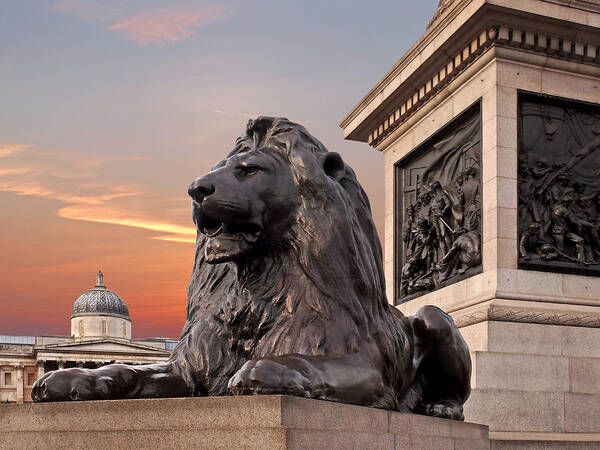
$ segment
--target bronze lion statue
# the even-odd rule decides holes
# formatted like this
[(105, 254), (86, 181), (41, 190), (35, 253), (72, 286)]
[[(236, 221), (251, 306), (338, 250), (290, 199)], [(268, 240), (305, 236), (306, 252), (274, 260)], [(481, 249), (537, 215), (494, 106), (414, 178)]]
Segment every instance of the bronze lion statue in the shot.
[(261, 394), (285, 394), (463, 420), (463, 405), (470, 392), (471, 363), (468, 348), (450, 317), (436, 307), (426, 306), (408, 318), (389, 305), (385, 295), (381, 248), (367, 198), (352, 169), (302, 127), (283, 118), (260, 117), (247, 123), (246, 134), (236, 140), (234, 149), (207, 174), (194, 181), (188, 189), (198, 233), (194, 267), (188, 289), (187, 320), (179, 342), (168, 362), (144, 366), (110, 365), (95, 369), (67, 369), (47, 373), (33, 386), (32, 399), (42, 401)]

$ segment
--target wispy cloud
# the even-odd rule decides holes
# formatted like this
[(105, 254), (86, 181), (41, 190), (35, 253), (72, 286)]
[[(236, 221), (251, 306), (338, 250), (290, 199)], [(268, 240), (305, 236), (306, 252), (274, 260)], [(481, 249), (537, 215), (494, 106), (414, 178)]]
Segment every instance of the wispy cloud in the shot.
[[(4, 144), (0, 148), (5, 150), (2, 169), (0, 169), (0, 190), (26, 196), (33, 196), (61, 201), (67, 205), (57, 210), (57, 216), (67, 219), (103, 223), (137, 228), (162, 233), (150, 238), (175, 242), (195, 242), (196, 229), (192, 227), (178, 225), (143, 211), (143, 208), (124, 208), (118, 203), (128, 198), (146, 195), (148, 202), (172, 202), (172, 199), (160, 199), (160, 196), (132, 184), (122, 184), (106, 181), (96, 174), (103, 174), (104, 165), (116, 161), (136, 161), (144, 158), (138, 157), (128, 157), (74, 156), (61, 152), (56, 152), (15, 144)], [(20, 155), (15, 151), (9, 153), (7, 149), (19, 149)]]
[(169, 241), (173, 242), (190, 243), (194, 243), (196, 242), (196, 238), (191, 236), (187, 237), (188, 236), (174, 235), (166, 235), (162, 236), (159, 236), (153, 237), (150, 239)]
[(180, 41), (194, 34), (195, 30), (200, 27), (205, 26), (222, 17), (222, 13), (221, 8), (206, 8), (198, 10), (183, 12), (164, 9), (157, 9), (151, 12), (140, 14), (119, 22), (107, 27), (107, 30), (121, 30), (125, 32), (130, 39), (138, 43), (143, 44), (167, 42)]
[(26, 168), (10, 168), (8, 169), (0, 169), (0, 176), (7, 175), (17, 175), (26, 173), (30, 171), (32, 169)]
[(9, 156), (22, 151), (30, 147), (29, 145), (9, 143), (1, 143), (0, 141), (0, 158)]
[[(98, 206), (103, 205), (107, 202), (120, 198), (134, 196), (144, 193), (133, 190), (127, 190), (128, 188), (124, 186), (108, 187), (111, 192), (104, 194), (97, 194), (97, 195), (72, 192), (64, 192), (44, 186), (36, 182), (30, 181), (18, 181), (20, 180), (4, 181), (0, 180), (0, 191), (12, 192), (19, 195), (24, 195), (35, 196), (57, 200), (67, 203), (94, 205)], [(82, 190), (89, 189), (90, 185), (84, 185)], [(14, 174), (16, 173), (0, 173), (0, 176), (5, 175)], [(27, 172), (32, 172), (32, 169), (28, 169)], [(103, 185), (102, 188), (108, 188)]]
[[(94, 208), (76, 205), (62, 208), (57, 212), (60, 217), (71, 219), (120, 225), (173, 234), (172, 236), (156, 236), (152, 238), (180, 242), (190, 242), (191, 237), (195, 236), (196, 232), (195, 228), (189, 227), (153, 220), (150, 218), (133, 215), (131, 213), (108, 207)], [(195, 242), (195, 237), (192, 241)]]
[(186, 5), (181, 3), (172, 5), (167, 8), (159, 7), (149, 9), (149, 5), (157, 2), (131, 2), (110, 0), (101, 2), (97, 0), (62, 0), (50, 6), (51, 10), (89, 21), (100, 23), (106, 25), (105, 30), (110, 31), (121, 31), (131, 40), (140, 44), (151, 44), (172, 42), (184, 40), (195, 33), (200, 28), (208, 25), (217, 20), (225, 17), (222, 7), (201, 7)]

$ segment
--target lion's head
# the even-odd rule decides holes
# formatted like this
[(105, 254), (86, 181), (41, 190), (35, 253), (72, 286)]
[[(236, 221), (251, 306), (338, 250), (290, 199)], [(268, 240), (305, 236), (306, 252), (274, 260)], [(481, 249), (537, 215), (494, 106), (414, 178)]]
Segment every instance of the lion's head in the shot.
[(307, 215), (306, 207), (307, 196), (323, 196), (318, 192), (328, 188), (326, 177), (331, 177), (339, 181), (345, 172), (344, 164), (339, 154), (322, 151), (320, 142), (314, 147), (290, 147), (288, 139), (284, 135), (292, 129), (280, 127), (285, 119), (259, 118), (248, 125), (249, 134), (255, 137), (257, 128), (270, 121), (270, 135), (259, 140), (249, 140), (247, 135), (239, 140), (234, 151), (225, 159), (216, 164), (209, 173), (195, 180), (190, 186), (188, 191), (193, 200), (193, 218), (199, 231), (206, 236), (205, 256), (209, 264), (236, 261), (259, 252), (263, 255), (285, 250), (294, 238), (294, 229)]
[(285, 242), (287, 234), (300, 201), (299, 194), (294, 183), (288, 160), (279, 151), (268, 147), (261, 147), (234, 154), (220, 162), (207, 174), (194, 181), (189, 188), (189, 193), (193, 200), (193, 217), (199, 231), (207, 237), (205, 250), (207, 262), (212, 264), (239, 260), (259, 247), (263, 252), (275, 247), (281, 242)]
[[(303, 127), (284, 118), (260, 117), (249, 122), (245, 134), (238, 139), (233, 150), (208, 173), (194, 181), (189, 188), (193, 209), (193, 215), (199, 234), (195, 273), (190, 285), (190, 294), (197, 292), (196, 283), (206, 286), (209, 279), (220, 279), (206, 263), (219, 272), (220, 263), (232, 263), (246, 267), (259, 260), (279, 261), (271, 265), (288, 272), (281, 276), (291, 283), (293, 278), (306, 277), (319, 295), (305, 294), (320, 313), (327, 307), (314, 297), (334, 297), (343, 295), (358, 306), (367, 297), (386, 305), (380, 245), (372, 218), (368, 200), (353, 171), (337, 153), (330, 152)], [(255, 269), (265, 276), (272, 275), (271, 269), (254, 264)], [(280, 286), (271, 293), (278, 297), (286, 287)], [(294, 287), (295, 295), (304, 288)], [(276, 281), (272, 276), (264, 282)]]

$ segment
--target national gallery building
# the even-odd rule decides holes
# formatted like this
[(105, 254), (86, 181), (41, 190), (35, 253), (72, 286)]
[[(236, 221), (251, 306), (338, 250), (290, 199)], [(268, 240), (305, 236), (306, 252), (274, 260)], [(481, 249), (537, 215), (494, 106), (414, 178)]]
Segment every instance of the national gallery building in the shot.
[(119, 296), (105, 286), (103, 273), (98, 271), (95, 286), (82, 294), (74, 303), (71, 318), (71, 336), (0, 336), (0, 402), (31, 402), (31, 389), (34, 382), (46, 372), (70, 367), (95, 368), (112, 363), (124, 363), (132, 365), (153, 363), (166, 361), (177, 343), (175, 339), (161, 338), (131, 339), (131, 321), (127, 305)]

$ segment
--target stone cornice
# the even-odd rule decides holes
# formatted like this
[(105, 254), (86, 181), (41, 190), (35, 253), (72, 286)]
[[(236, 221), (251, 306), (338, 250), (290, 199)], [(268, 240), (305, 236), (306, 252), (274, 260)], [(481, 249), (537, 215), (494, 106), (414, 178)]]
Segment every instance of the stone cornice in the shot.
[(134, 349), (140, 352), (149, 352), (168, 355), (171, 353), (170, 351), (152, 346), (138, 343), (134, 343), (130, 340), (117, 338), (99, 338), (97, 339), (74, 339), (70, 341), (56, 344), (36, 345), (34, 351), (35, 353), (48, 352), (79, 352), (83, 353), (96, 352), (124, 352), (134, 354), (133, 350), (120, 350), (113, 349), (109, 350), (85, 349), (80, 348), (83, 346), (88, 346), (112, 344), (124, 346), (130, 349)]
[(394, 105), (395, 109), (381, 121), (374, 126), (368, 136), (367, 141), (371, 146), (376, 147), (400, 125), (404, 122), (430, 100), (438, 92), (464, 71), (491, 46), (497, 46), (523, 50), (529, 52), (542, 54), (554, 58), (590, 64), (600, 66), (600, 45), (582, 40), (566, 39), (559, 36), (505, 25), (495, 25), (482, 30), (478, 37), (473, 40), (460, 51), (437, 67), (441, 68), (430, 78), (401, 101)]
[[(589, 46), (600, 46), (600, 4), (600, 0), (504, 0), (455, 0), (433, 21), (425, 33), (344, 118), (340, 123), (346, 139), (368, 143), (368, 136), (383, 125), (399, 107), (405, 104), (430, 81), (468, 45), (485, 31), (504, 26), (509, 29), (517, 29), (532, 33), (537, 38), (538, 34), (548, 34), (560, 40), (573, 42), (573, 54), (567, 55), (541, 51), (537, 48), (529, 48), (525, 45), (517, 46), (513, 43), (509, 45), (493, 42), (487, 47), (519, 50), (524, 55), (533, 54), (561, 62), (577, 60), (577, 43)], [(486, 48), (462, 67), (464, 71), (486, 52)], [(595, 68), (599, 66), (588, 60), (586, 66)], [(462, 72), (454, 71), (452, 79)]]
[(491, 28), (488, 30), (482, 30), (479, 36), (472, 41), (467, 45), (453, 57), (449, 57), (434, 75), (418, 88), (396, 107), (395, 111), (388, 115), (386, 119), (373, 128), (366, 141), (372, 146), (375, 147), (388, 135), (429, 100), (433, 96), (457, 76), (493, 43), (497, 36), (497, 29)]
[(402, 57), (383, 77), (340, 122), (340, 127), (345, 128), (364, 111), (368, 104), (383, 93), (383, 90), (389, 85), (391, 81), (401, 74), (412, 61), (429, 45), (436, 39), (442, 29), (448, 26), (448, 25), (472, 0), (460, 0), (456, 2), (456, 7), (451, 9), (434, 23), (430, 22), (426, 32)]

